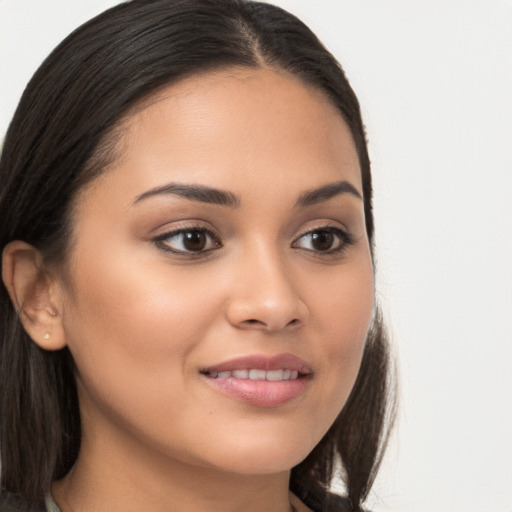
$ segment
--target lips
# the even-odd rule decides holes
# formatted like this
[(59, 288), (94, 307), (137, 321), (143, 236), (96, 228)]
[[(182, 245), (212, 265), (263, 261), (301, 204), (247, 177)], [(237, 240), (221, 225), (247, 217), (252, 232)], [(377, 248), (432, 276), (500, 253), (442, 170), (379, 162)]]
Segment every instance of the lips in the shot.
[(205, 377), (207, 383), (219, 391), (237, 400), (260, 407), (276, 407), (287, 403), (297, 398), (304, 393), (310, 381), (313, 372), (311, 367), (306, 361), (291, 354), (280, 354), (272, 357), (254, 355), (233, 359), (201, 370), (201, 374)]

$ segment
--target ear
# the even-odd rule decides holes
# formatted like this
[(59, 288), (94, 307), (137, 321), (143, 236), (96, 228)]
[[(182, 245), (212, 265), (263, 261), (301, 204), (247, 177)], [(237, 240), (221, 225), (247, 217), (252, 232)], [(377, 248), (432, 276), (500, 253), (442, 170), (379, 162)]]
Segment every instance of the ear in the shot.
[(2, 256), (2, 277), (14, 306), (18, 312), (24, 329), (34, 342), (42, 348), (48, 350), (57, 350), (66, 346), (66, 342), (62, 319), (62, 309), (58, 286), (43, 267), (43, 258), (39, 250), (24, 242), (18, 240), (9, 243), (4, 249)]

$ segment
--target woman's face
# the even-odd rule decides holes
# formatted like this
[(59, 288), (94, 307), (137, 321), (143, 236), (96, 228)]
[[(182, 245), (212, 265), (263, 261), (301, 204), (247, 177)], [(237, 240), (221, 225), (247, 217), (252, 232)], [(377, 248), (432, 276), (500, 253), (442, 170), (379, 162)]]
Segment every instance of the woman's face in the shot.
[(73, 241), (66, 276), (61, 282), (65, 336), (76, 363), (78, 388), (84, 428), (84, 447), (110, 439), (126, 447), (131, 443), (168, 460), (247, 474), (282, 472), (301, 461), (321, 439), (343, 407), (356, 378), (373, 307), (373, 277), (369, 243), (366, 235), (360, 172), (356, 151), (349, 131), (341, 117), (325, 96), (287, 73), (261, 69), (234, 69), (190, 78), (157, 93), (127, 119), (119, 145), (120, 158), (76, 198)]

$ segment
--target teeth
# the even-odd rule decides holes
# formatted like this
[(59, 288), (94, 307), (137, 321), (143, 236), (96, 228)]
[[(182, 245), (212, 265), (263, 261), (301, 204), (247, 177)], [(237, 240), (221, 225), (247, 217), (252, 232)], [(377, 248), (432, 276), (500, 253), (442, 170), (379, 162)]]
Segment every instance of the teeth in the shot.
[(276, 381), (283, 380), (284, 374), (284, 370), (280, 369), (282, 370), (268, 371), (266, 373), (266, 380), (272, 381)]
[(249, 370), (249, 379), (252, 380), (262, 380), (266, 379), (266, 372), (263, 370)]
[(294, 380), (298, 378), (299, 372), (296, 370), (283, 369), (268, 371), (257, 369), (252, 369), (248, 370), (244, 369), (244, 370), (225, 371), (217, 372), (213, 371), (208, 373), (209, 377), (216, 378), (229, 378), (231, 377), (239, 379), (259, 380), (276, 381)]

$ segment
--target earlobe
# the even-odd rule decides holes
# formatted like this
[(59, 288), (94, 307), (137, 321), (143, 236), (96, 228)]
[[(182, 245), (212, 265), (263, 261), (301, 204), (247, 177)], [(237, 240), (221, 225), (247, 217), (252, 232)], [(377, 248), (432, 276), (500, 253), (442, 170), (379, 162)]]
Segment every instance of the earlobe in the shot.
[(24, 242), (18, 240), (9, 243), (4, 249), (2, 256), (2, 278), (25, 330), (32, 340), (42, 348), (48, 350), (57, 350), (66, 346), (65, 334), (63, 328), (59, 296), (52, 280), (43, 267), (43, 259), (39, 250)]

